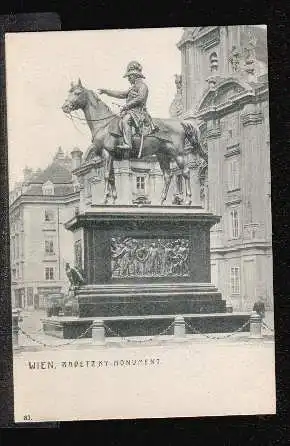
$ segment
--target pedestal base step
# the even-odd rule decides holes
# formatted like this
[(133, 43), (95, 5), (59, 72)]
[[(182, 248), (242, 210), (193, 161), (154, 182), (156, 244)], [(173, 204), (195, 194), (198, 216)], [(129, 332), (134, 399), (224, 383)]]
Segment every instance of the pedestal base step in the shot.
[(164, 316), (172, 314), (205, 314), (226, 313), (226, 301), (222, 299), (222, 295), (213, 284), (205, 283), (181, 283), (149, 283), (145, 284), (125, 283), (118, 283), (102, 285), (95, 285), (83, 286), (77, 291), (76, 296), (78, 301), (80, 318), (93, 317), (112, 317), (116, 319), (120, 316), (144, 317), (148, 315)]
[[(105, 325), (105, 333), (107, 337), (120, 336), (124, 337), (131, 336), (156, 336), (164, 332), (174, 321), (175, 315), (148, 315), (146, 316), (130, 316), (108, 317), (98, 318), (103, 320)], [(197, 331), (201, 333), (229, 333), (241, 328), (249, 319), (250, 313), (219, 313), (217, 314), (183, 314), (185, 321), (189, 324)], [(88, 318), (64, 317), (50, 317), (42, 320), (43, 330), (46, 334), (63, 339), (92, 338), (92, 329), (87, 330), (96, 318)], [(173, 326), (163, 334), (173, 335)], [(240, 331), (249, 332), (249, 324)], [(186, 331), (191, 334), (193, 332), (188, 327)], [(81, 335), (88, 330), (84, 336)]]

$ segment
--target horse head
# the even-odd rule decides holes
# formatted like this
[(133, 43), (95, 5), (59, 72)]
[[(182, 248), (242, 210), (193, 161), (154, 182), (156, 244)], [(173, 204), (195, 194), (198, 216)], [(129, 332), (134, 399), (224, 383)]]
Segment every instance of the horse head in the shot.
[[(63, 113), (69, 114), (73, 111), (81, 109), (85, 112), (85, 109), (88, 108), (89, 110), (90, 119), (96, 123), (100, 120), (101, 122), (104, 116), (113, 116), (111, 109), (106, 105), (94, 91), (85, 88), (82, 84), (80, 78), (76, 84), (72, 82), (69, 90), (68, 95), (62, 107)], [(95, 119), (91, 116), (94, 115)]]
[(67, 98), (64, 103), (62, 107), (62, 109), (65, 113), (69, 113), (72, 111), (80, 109), (84, 109), (87, 103), (88, 99), (88, 91), (82, 84), (81, 80), (79, 79), (77, 83), (75, 84), (71, 81), (71, 86), (69, 90)]

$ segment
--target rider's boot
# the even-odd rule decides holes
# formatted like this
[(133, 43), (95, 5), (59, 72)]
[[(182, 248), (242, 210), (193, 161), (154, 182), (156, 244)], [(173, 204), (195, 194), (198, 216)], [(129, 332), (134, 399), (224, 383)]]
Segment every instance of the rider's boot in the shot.
[(124, 143), (119, 145), (118, 146), (119, 149), (124, 149), (131, 150), (132, 148), (132, 129), (130, 125), (127, 120), (123, 120), (122, 125), (122, 129), (123, 133)]

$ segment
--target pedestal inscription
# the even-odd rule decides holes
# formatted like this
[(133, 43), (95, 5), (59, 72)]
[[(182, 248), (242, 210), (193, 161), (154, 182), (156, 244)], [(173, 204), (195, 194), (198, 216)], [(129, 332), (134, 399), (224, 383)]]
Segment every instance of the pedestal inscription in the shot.
[(122, 278), (126, 277), (135, 278), (141, 277), (145, 278), (150, 277), (189, 277), (189, 240), (184, 238), (180, 239), (172, 239), (166, 238), (162, 239), (152, 238), (140, 239), (142, 238), (121, 237), (111, 239), (111, 258), (112, 278)]

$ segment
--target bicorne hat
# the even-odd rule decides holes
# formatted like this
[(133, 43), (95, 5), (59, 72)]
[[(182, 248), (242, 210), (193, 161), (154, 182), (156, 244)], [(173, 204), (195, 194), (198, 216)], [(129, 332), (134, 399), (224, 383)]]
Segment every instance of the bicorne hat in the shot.
[(128, 64), (127, 69), (125, 75), (122, 77), (127, 77), (132, 74), (139, 76), (137, 77), (145, 78), (145, 77), (142, 73), (142, 67), (140, 63), (136, 61), (132, 61)]

